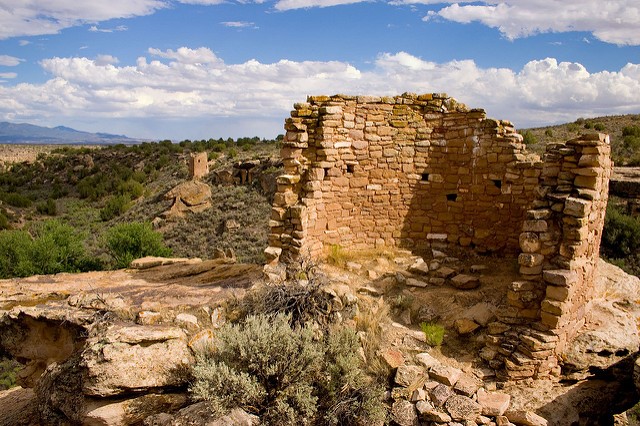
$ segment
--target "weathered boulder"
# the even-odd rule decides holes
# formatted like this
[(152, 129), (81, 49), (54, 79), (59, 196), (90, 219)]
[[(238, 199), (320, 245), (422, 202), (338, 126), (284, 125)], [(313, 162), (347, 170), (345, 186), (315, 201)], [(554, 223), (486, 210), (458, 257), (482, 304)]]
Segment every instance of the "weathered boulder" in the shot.
[(468, 397), (460, 395), (453, 395), (445, 402), (445, 407), (450, 416), (455, 420), (475, 420), (481, 413), (481, 407), (479, 404)]
[(83, 394), (98, 397), (107, 397), (144, 390), (185, 385), (185, 378), (181, 373), (182, 369), (192, 361), (192, 356), (187, 344), (186, 334), (180, 328), (163, 326), (129, 326), (113, 326), (103, 335), (91, 338), (87, 341), (80, 365), (84, 372), (82, 387)]
[(403, 365), (405, 361), (404, 356), (402, 352), (395, 349), (389, 348), (387, 349), (383, 349), (378, 351), (378, 355), (384, 363), (392, 369), (397, 368), (401, 365)]
[(66, 422), (113, 425), (139, 424), (147, 416), (159, 411), (176, 410), (187, 402), (183, 395), (167, 392), (187, 385), (186, 365), (192, 361), (192, 356), (188, 348), (185, 333), (179, 328), (162, 326), (114, 325), (103, 332), (98, 332), (86, 341), (84, 350), (76, 352), (64, 362), (50, 364), (40, 378), (35, 389), (40, 414), (45, 424), (57, 424)]
[(481, 388), (477, 393), (477, 402), (481, 405), (482, 414), (486, 416), (502, 416), (508, 408), (510, 403), (510, 395), (496, 392), (488, 392)]
[(152, 268), (157, 266), (179, 264), (195, 264), (203, 262), (200, 258), (170, 258), (151, 256), (147, 256), (142, 258), (136, 259), (131, 262), (130, 267), (136, 269), (147, 269)]
[(531, 411), (521, 410), (508, 410), (505, 414), (508, 419), (513, 423), (519, 426), (547, 426), (548, 424), (547, 420), (542, 417)]
[(139, 424), (143, 422), (146, 418), (160, 412), (172, 412), (177, 410), (184, 406), (187, 402), (187, 398), (186, 394), (147, 394), (132, 398), (115, 401), (110, 399), (88, 400), (86, 404), (82, 419), (83, 424), (111, 426), (125, 426)]
[(476, 322), (466, 318), (462, 318), (454, 321), (454, 327), (459, 335), (467, 335), (477, 330), (480, 326)]
[(463, 274), (459, 274), (451, 279), (451, 284), (456, 288), (463, 290), (467, 290), (474, 289), (480, 286), (480, 282), (479, 277), (470, 275)]
[(416, 408), (420, 419), (426, 421), (439, 423), (446, 423), (451, 421), (451, 416), (447, 413), (440, 409), (435, 408), (429, 401), (420, 401), (416, 404)]
[(619, 268), (601, 260), (598, 265), (599, 272), (595, 283), (596, 289), (596, 296), (590, 303), (590, 326), (581, 332), (569, 343), (563, 355), (565, 366), (574, 371), (586, 371), (591, 367), (605, 369), (619, 362), (640, 348), (640, 333), (637, 326), (637, 322), (640, 317), (640, 306), (636, 302), (637, 296), (640, 292), (640, 279), (626, 274)]
[(260, 424), (258, 417), (250, 414), (239, 408), (234, 409), (224, 416), (220, 416), (214, 413), (208, 403), (203, 401), (188, 406), (173, 414), (162, 413), (147, 417), (144, 422), (144, 426), (256, 426)]
[(69, 357), (72, 353), (82, 347), (89, 325), (94, 318), (94, 313), (71, 308), (65, 308), (57, 306), (40, 305), (32, 307), (17, 307), (0, 316), (0, 352), (11, 354), (12, 358), (24, 360), (25, 366), (18, 374), (17, 382), (25, 387), (33, 387), (42, 373), (50, 363), (62, 361)]
[(412, 426), (417, 425), (418, 421), (417, 413), (414, 404), (408, 401), (404, 400), (398, 400), (392, 404), (391, 417), (395, 423), (400, 426)]
[(165, 194), (165, 199), (174, 200), (170, 210), (165, 212), (165, 216), (181, 216), (188, 212), (201, 212), (211, 207), (211, 189), (208, 184), (198, 180), (189, 180), (181, 183)]
[(428, 353), (424, 352), (425, 353), (420, 353), (415, 355), (415, 359), (425, 367), (428, 368), (440, 364), (440, 361), (439, 361)]
[(15, 387), (8, 390), (0, 391), (0, 406), (2, 414), (0, 416), (0, 426), (26, 426), (35, 425), (39, 423), (38, 419), (37, 406), (34, 402), (35, 396), (32, 389)]
[(481, 386), (482, 382), (478, 379), (475, 376), (463, 373), (454, 386), (454, 390), (458, 393), (468, 397), (472, 397), (478, 390)]
[(462, 371), (454, 367), (444, 365), (443, 364), (432, 366), (429, 370), (429, 376), (433, 379), (439, 382), (449, 386), (454, 386), (459, 378), (461, 377)]
[(418, 380), (420, 377), (424, 377), (425, 373), (423, 368), (415, 365), (400, 365), (397, 369), (394, 381), (399, 386), (408, 387)]
[(429, 390), (429, 395), (431, 400), (436, 407), (441, 407), (445, 404), (449, 397), (455, 394), (450, 387), (442, 384), (439, 384), (433, 388)]
[(430, 269), (429, 264), (426, 263), (423, 258), (418, 258), (408, 269), (409, 272), (417, 274), (424, 275), (428, 274)]

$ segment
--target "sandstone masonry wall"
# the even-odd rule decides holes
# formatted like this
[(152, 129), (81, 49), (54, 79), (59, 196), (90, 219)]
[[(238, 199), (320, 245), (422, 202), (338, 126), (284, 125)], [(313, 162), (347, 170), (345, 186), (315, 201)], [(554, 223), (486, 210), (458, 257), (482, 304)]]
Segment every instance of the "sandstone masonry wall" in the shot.
[(520, 136), (509, 122), (487, 119), (484, 110), (468, 108), (443, 94), (403, 95), (394, 97), (316, 96), (296, 105), (285, 125), (286, 133), (282, 151), (285, 174), (280, 176), (272, 214), (271, 231), (267, 256), (276, 260), (281, 254), (294, 255), (301, 253), (317, 256), (326, 245), (335, 244), (354, 249), (378, 246), (390, 246), (420, 249), (436, 243), (448, 243), (474, 247), (483, 251), (517, 251), (519, 234), (524, 214), (533, 197), (543, 165), (537, 156), (527, 156)]
[(510, 122), (487, 119), (483, 110), (468, 108), (443, 94), (405, 94), (394, 97), (346, 96), (315, 96), (295, 106), (285, 124), (286, 134), (281, 152), (286, 173), (278, 177), (270, 224), (269, 246), (265, 252), (271, 264), (300, 254), (317, 258), (327, 245), (338, 244), (345, 248), (400, 247), (418, 250), (445, 244), (468, 247), (485, 252), (519, 253), (520, 278), (505, 289), (506, 305), (499, 313), (499, 321), (489, 324), (487, 344), (480, 355), (507, 380), (540, 377), (559, 373), (559, 359), (567, 343), (587, 321), (607, 201), (612, 166), (608, 136), (600, 134), (585, 135), (562, 144), (549, 145), (543, 160), (528, 153)]
[(200, 153), (194, 153), (190, 154), (188, 161), (189, 173), (189, 179), (199, 179), (205, 176), (209, 173), (208, 166), (208, 157), (206, 152), (202, 152)]
[(484, 357), (498, 367), (504, 362), (506, 378), (513, 379), (544, 376), (557, 371), (558, 357), (588, 318), (590, 300), (593, 298), (595, 269), (597, 265), (602, 231), (608, 197), (608, 184), (612, 169), (609, 140), (606, 134), (585, 135), (562, 144), (549, 145), (545, 156), (542, 177), (537, 195), (527, 212), (520, 236), (521, 253), (519, 259), (521, 280), (513, 282), (507, 294), (509, 307), (502, 312), (500, 324), (494, 324), (494, 332)]

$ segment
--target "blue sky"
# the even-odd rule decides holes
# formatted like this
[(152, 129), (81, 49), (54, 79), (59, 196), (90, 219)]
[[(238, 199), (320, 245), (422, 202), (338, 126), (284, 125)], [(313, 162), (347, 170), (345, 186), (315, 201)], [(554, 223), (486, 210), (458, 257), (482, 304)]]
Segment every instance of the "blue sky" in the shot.
[(491, 117), (511, 120), (520, 128), (575, 120), (580, 117), (640, 112), (640, 6), (636, 0), (501, 0), (466, 2), (419, 0), (367, 1), (349, 0), (119, 0), (78, 2), (74, 0), (0, 0), (0, 121), (25, 122), (46, 126), (66, 125), (80, 130), (109, 132), (150, 139), (191, 139), (250, 136), (273, 137), (282, 132), (282, 125), (294, 102), (304, 101), (307, 95), (340, 93), (391, 95), (406, 92), (445, 92), (471, 107), (483, 107)]

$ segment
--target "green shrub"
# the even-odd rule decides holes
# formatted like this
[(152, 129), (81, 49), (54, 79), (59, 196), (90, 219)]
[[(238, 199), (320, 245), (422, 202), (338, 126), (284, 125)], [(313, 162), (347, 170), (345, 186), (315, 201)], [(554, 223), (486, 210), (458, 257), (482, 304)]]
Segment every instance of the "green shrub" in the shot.
[(440, 346), (443, 342), (445, 330), (443, 326), (435, 323), (426, 323), (422, 322), (420, 326), (425, 335), (426, 339), (426, 343), (431, 346)]
[(606, 256), (613, 258), (623, 258), (640, 251), (640, 219), (626, 214), (619, 208), (612, 203), (608, 204), (606, 213), (602, 241), (602, 248)]
[(57, 215), (57, 206), (55, 200), (51, 198), (50, 198), (45, 202), (39, 203), (36, 207), (36, 211), (41, 214), (46, 215), (53, 216)]
[(5, 230), (10, 228), (9, 218), (7, 216), (1, 209), (0, 212), (0, 230)]
[(632, 125), (634, 126), (627, 126), (623, 128), (622, 133), (623, 136), (633, 136), (640, 137), (640, 126)]
[(605, 125), (601, 123), (596, 123), (594, 126), (594, 130), (599, 131), (604, 131), (605, 129)]
[(156, 170), (159, 170), (163, 168), (169, 164), (171, 160), (170, 156), (166, 154), (162, 154), (158, 159), (155, 164), (155, 166), (154, 166)]
[(34, 274), (35, 269), (32, 263), (30, 255), (31, 253), (32, 239), (28, 232), (21, 230), (6, 230), (0, 232), (0, 278), (8, 278), (18, 276), (28, 276)]
[(312, 381), (320, 369), (322, 353), (313, 338), (313, 331), (307, 327), (294, 330), (289, 326), (289, 318), (281, 314), (271, 319), (266, 316), (249, 316), (243, 325), (226, 325), (216, 333), (215, 351), (199, 353), (193, 372), (195, 380), (191, 391), (197, 399), (210, 401), (215, 411), (222, 413), (236, 405), (254, 414), (260, 415), (266, 424), (296, 424), (299, 420), (315, 416), (317, 399), (313, 394)]
[(345, 267), (348, 260), (349, 260), (348, 255), (339, 244), (333, 244), (329, 246), (329, 251), (326, 259), (328, 263), (337, 266), (341, 267)]
[(82, 236), (71, 227), (54, 220), (51, 220), (34, 225), (32, 231), (33, 237), (27, 232), (22, 230), (0, 231), (0, 277), (6, 278), (17, 276), (21, 277), (38, 274), (52, 274), (62, 272), (77, 272), (84, 269), (80, 266), (85, 263), (86, 259)]
[(4, 193), (0, 195), (0, 199), (10, 205), (14, 207), (25, 208), (31, 206), (32, 202), (30, 199), (18, 193)]
[(196, 362), (193, 368), (194, 379), (190, 390), (195, 399), (209, 401), (216, 412), (221, 413), (238, 406), (249, 412), (260, 416), (263, 424), (272, 425), (320, 424), (341, 425), (369, 424), (383, 419), (384, 413), (380, 398), (381, 391), (373, 385), (362, 369), (362, 362), (358, 356), (358, 339), (354, 331), (344, 327), (321, 338), (315, 338), (311, 327), (291, 327), (289, 317), (283, 314), (272, 316), (249, 316), (242, 325), (226, 325), (216, 332), (214, 347), (196, 347)]
[(578, 132), (580, 128), (578, 124), (576, 123), (569, 123), (567, 126), (567, 130), (570, 132)]
[(125, 195), (129, 195), (131, 199), (136, 199), (142, 196), (144, 192), (144, 186), (139, 182), (131, 178), (126, 181), (122, 181), (118, 186), (118, 190), (120, 194)]
[(553, 137), (553, 131), (550, 129), (546, 129), (544, 135), (545, 133), (545, 136), (549, 137)]
[(61, 223), (56, 220), (50, 220), (36, 224), (32, 229), (33, 237), (31, 257), (37, 274), (51, 274), (61, 272), (80, 272), (79, 265), (84, 261), (85, 253), (83, 242), (83, 236), (75, 231), (71, 226)]
[(121, 194), (109, 198), (106, 204), (100, 211), (100, 217), (102, 221), (107, 221), (119, 216), (124, 213), (130, 208), (131, 204), (131, 197), (127, 194)]
[(399, 294), (394, 298), (389, 301), (389, 303), (391, 308), (396, 314), (400, 314), (406, 310), (411, 308), (413, 304), (415, 299), (413, 295), (407, 294)]
[(536, 136), (530, 130), (526, 130), (522, 135), (523, 137), (523, 141), (526, 145), (530, 145), (535, 144), (538, 142)]
[(0, 358), (0, 391), (10, 389), (16, 385), (16, 373), (20, 366), (20, 364), (16, 361), (3, 358)]
[(125, 268), (135, 259), (147, 256), (171, 256), (171, 250), (164, 245), (162, 234), (153, 230), (151, 224), (147, 222), (142, 223), (137, 222), (116, 225), (108, 230), (105, 235), (105, 243), (107, 251), (113, 259), (116, 268)]
[(144, 171), (142, 170), (137, 170), (135, 171), (134, 171), (131, 177), (131, 179), (135, 181), (140, 183), (144, 183), (145, 182), (147, 177)]
[(601, 254), (613, 263), (619, 266), (629, 273), (640, 276), (640, 218), (625, 214), (621, 209), (612, 203), (608, 204), (606, 213), (601, 245)]
[(319, 380), (319, 408), (318, 412), (323, 416), (317, 423), (329, 425), (351, 425), (380, 424), (386, 413), (381, 401), (382, 388), (376, 385), (365, 373), (362, 359), (358, 355), (360, 348), (359, 340), (357, 334), (350, 328), (342, 327), (328, 334), (325, 339), (326, 345), (323, 362), (324, 366), (322, 370), (326, 372), (329, 380)]

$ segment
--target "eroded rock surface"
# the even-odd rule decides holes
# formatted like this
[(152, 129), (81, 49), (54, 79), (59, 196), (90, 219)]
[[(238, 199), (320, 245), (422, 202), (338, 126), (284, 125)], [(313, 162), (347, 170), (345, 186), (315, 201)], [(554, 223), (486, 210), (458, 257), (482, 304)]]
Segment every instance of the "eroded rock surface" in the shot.
[(164, 215), (168, 217), (179, 217), (188, 212), (196, 213), (201, 212), (211, 207), (211, 189), (208, 184), (198, 180), (192, 180), (181, 183), (166, 194), (165, 198), (173, 201), (171, 208)]
[[(230, 258), (205, 261), (182, 259), (149, 259), (135, 263), (141, 269), (31, 277), (23, 279), (0, 280), (0, 352), (22, 362), (26, 366), (18, 374), (19, 383), (31, 389), (17, 389), (0, 394), (0, 403), (4, 416), (0, 425), (76, 424), (121, 425), (140, 424), (148, 417), (161, 412), (175, 412), (188, 403), (186, 394), (188, 366), (194, 361), (189, 342), (191, 334), (207, 327), (218, 326), (222, 320), (219, 304), (232, 295), (242, 296), (246, 289), (263, 276), (259, 266), (236, 264)], [(4, 413), (4, 404), (30, 409)]]
[[(259, 419), (238, 410), (217, 419), (203, 403), (187, 406), (185, 368), (192, 360), (191, 348), (211, 341), (216, 329), (225, 319), (219, 303), (232, 295), (239, 296), (263, 275), (257, 266), (236, 264), (223, 258), (210, 261), (197, 261), (152, 259), (139, 265), (144, 269), (71, 275), (67, 274), (0, 281), (0, 315), (3, 351), (20, 354), (21, 360), (39, 366), (27, 368), (22, 381), (35, 389), (20, 393), (39, 420), (34, 421), (17, 413), (9, 424), (191, 425), (202, 424), (254, 425)], [(633, 361), (627, 365), (616, 358), (616, 352), (626, 360), (617, 344), (632, 350), (634, 344), (627, 326), (638, 318), (636, 298), (640, 282), (612, 266), (602, 265), (599, 295), (592, 301), (594, 314), (581, 336), (595, 336), (610, 329), (612, 357), (604, 357), (602, 351), (581, 351), (587, 370), (580, 370), (577, 362), (571, 364), (573, 385), (550, 381), (530, 381), (497, 389), (496, 374), (476, 354), (488, 332), (495, 331), (494, 317), (501, 304), (493, 288), (509, 280), (493, 265), (493, 276), (483, 271), (479, 289), (461, 290), (448, 286), (412, 287), (406, 278), (419, 277), (406, 270), (417, 261), (411, 254), (400, 254), (391, 262), (379, 260), (362, 263), (362, 269), (329, 273), (331, 310), (348, 318), (356, 316), (361, 301), (380, 307), (382, 302), (412, 300), (413, 308), (404, 306), (400, 315), (426, 315), (420, 307), (429, 306), (429, 318), (446, 326), (446, 333), (442, 348), (430, 348), (420, 327), (391, 322), (382, 324), (383, 345), (376, 356), (395, 371), (395, 383), (389, 391), (388, 409), (398, 425), (433, 421), (446, 424), (535, 424), (562, 425), (563, 420), (603, 422), (634, 404), (634, 394), (625, 393), (624, 386), (632, 386)], [(456, 320), (466, 318), (480, 326), (472, 333), (460, 335), (454, 331)], [(588, 356), (597, 356), (603, 364), (592, 364)], [(599, 365), (596, 377), (583, 378), (593, 374), (593, 365)], [(461, 270), (470, 270), (462, 261), (456, 261)], [(0, 407), (8, 396), (0, 393)], [(372, 270), (379, 276), (371, 280)], [(575, 345), (576, 351), (587, 346)], [(604, 414), (601, 404), (609, 407)]]

